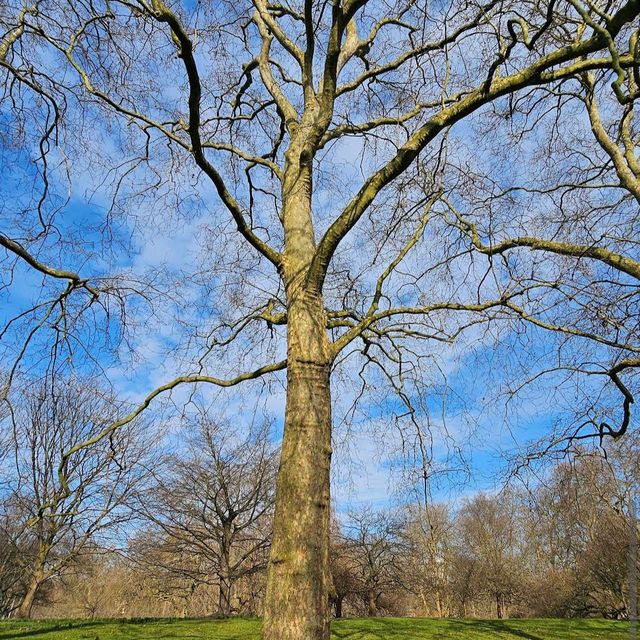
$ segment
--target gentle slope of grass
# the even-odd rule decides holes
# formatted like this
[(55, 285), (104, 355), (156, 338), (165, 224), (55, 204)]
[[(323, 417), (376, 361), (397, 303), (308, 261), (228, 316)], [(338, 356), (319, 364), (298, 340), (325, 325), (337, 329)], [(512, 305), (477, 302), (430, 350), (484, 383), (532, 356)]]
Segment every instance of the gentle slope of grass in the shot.
[[(597, 620), (450, 620), (373, 618), (333, 621), (332, 640), (627, 640), (629, 633), (628, 623)], [(259, 640), (260, 621), (253, 619), (234, 618), (227, 620), (175, 620), (105, 621), (78, 620), (72, 621), (0, 621), (0, 640), (179, 640)]]

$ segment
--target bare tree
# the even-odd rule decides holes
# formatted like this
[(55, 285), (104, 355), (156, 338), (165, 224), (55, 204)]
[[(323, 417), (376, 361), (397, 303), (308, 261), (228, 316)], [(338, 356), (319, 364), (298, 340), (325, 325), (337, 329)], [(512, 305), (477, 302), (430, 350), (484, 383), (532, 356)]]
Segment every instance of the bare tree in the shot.
[[(529, 496), (529, 514), (526, 523), (533, 569), (540, 584), (538, 591), (543, 592), (552, 575), (560, 587), (556, 593), (543, 596), (548, 603), (550, 613), (557, 615), (597, 615), (613, 618), (628, 617), (629, 603), (628, 563), (629, 559), (629, 519), (628, 506), (638, 485), (637, 434), (628, 438), (610, 447), (606, 458), (583, 450), (582, 455), (574, 461), (557, 465), (541, 487)], [(536, 605), (543, 611), (542, 603)]]
[[(537, 334), (547, 343), (550, 359), (542, 363), (540, 343), (531, 347), (515, 333), (508, 344), (520, 354), (506, 365), (510, 377), (505, 395), (507, 402), (545, 375), (553, 377), (559, 390), (575, 384), (580, 391), (567, 403), (569, 418), (561, 421), (526, 453), (526, 464), (552, 453), (564, 453), (583, 440), (623, 437), (632, 425), (632, 408), (640, 367), (637, 316), (639, 266), (637, 245), (640, 174), (637, 154), (638, 130), (633, 120), (638, 91), (638, 67), (624, 72), (617, 63), (612, 69), (588, 70), (553, 88), (532, 88), (515, 98), (511, 109), (496, 104), (477, 130), (486, 132), (490, 126), (494, 134), (508, 126), (513, 143), (500, 152), (502, 167), (492, 172), (479, 164), (468, 167), (465, 187), (456, 192), (456, 198), (443, 197), (444, 217), (470, 247), (489, 259), (495, 276), (519, 282), (524, 291), (518, 300), (506, 301), (504, 307), (537, 330)], [(581, 3), (569, 3), (576, 7), (588, 27), (595, 28), (594, 18)], [(629, 34), (628, 51), (638, 53), (638, 31)], [(552, 93), (557, 103), (553, 108), (544, 98)], [(544, 152), (545, 161), (538, 165), (533, 158)], [(523, 166), (536, 166), (534, 171), (522, 171)], [(481, 147), (491, 143), (487, 135)]]
[[(406, 418), (419, 421), (412, 400), (438, 347), (485, 320), (515, 321), (609, 348), (597, 370), (579, 365), (580, 372), (609, 381), (623, 398), (617, 427), (588, 408), (585, 437), (622, 434), (628, 427), (633, 394), (620, 376), (638, 368), (636, 337), (628, 316), (619, 338), (584, 328), (594, 317), (575, 313), (576, 294), (545, 272), (545, 260), (533, 260), (523, 277), (506, 258), (513, 246), (535, 255), (571, 258), (564, 275), (586, 264), (614, 270), (618, 292), (638, 286), (637, 248), (629, 234), (601, 243), (582, 237), (567, 242), (530, 213), (531, 205), (517, 208), (516, 223), (495, 234), (491, 215), (464, 209), (469, 184), (487, 187), (473, 175), (473, 162), (482, 160), (474, 138), (464, 139), (472, 124), (493, 110), (510, 124), (553, 141), (533, 113), (553, 109), (570, 87), (584, 95), (596, 137), (618, 179), (600, 192), (610, 206), (633, 192), (638, 173), (631, 119), (637, 88), (639, 1), (415, 2), (337, 1), (268, 3), (262, 0), (200, 5), (192, 9), (155, 0), (72, 3), (38, 0), (30, 4), (3, 7), (0, 52), (6, 109), (24, 135), (11, 142), (31, 151), (37, 167), (39, 195), (22, 207), (33, 215), (0, 236), (8, 273), (35, 272), (51, 295), (15, 311), (3, 335), (13, 341), (12, 360), (24, 361), (48, 335), (69, 359), (75, 343), (98, 348), (79, 328), (98, 309), (111, 327), (110, 299), (128, 309), (130, 298), (155, 303), (156, 287), (121, 277), (107, 279), (100, 266), (53, 267), (68, 258), (48, 181), (51, 149), (73, 148), (76, 166), (84, 164), (112, 187), (105, 227), (121, 212), (132, 221), (144, 202), (156, 211), (188, 210), (202, 198), (211, 231), (205, 265), (214, 257), (215, 268), (194, 264), (190, 276), (209, 301), (212, 287), (224, 294), (184, 324), (183, 373), (152, 390), (131, 414), (104, 427), (105, 439), (140, 414), (155, 398), (182, 385), (201, 383), (227, 387), (285, 370), (287, 400), (263, 631), (265, 640), (328, 639), (331, 419), (331, 374), (350, 358), (363, 381), (373, 374), (407, 405)], [(617, 140), (598, 128), (592, 104), (611, 95), (625, 112)], [(508, 130), (496, 129), (501, 138), (485, 136), (491, 159), (498, 148), (517, 147)], [(569, 325), (539, 314), (541, 293), (548, 294)], [(598, 237), (606, 239), (617, 223), (604, 215)], [(211, 207), (210, 192), (215, 191), (231, 227)], [(617, 214), (633, 228), (629, 208), (621, 207)], [(607, 292), (593, 286), (586, 297), (607, 298)], [(581, 164), (576, 184), (593, 169)], [(496, 269), (497, 255), (506, 261), (505, 272)], [(613, 307), (632, 299), (621, 292)], [(619, 328), (608, 310), (607, 327)], [(15, 330), (28, 325), (27, 340)], [(8, 211), (7, 222), (23, 213)]]
[(401, 555), (403, 549), (401, 535), (401, 523), (395, 518), (380, 512), (375, 512), (367, 507), (349, 514), (345, 527), (345, 541), (356, 578), (356, 594), (361, 599), (367, 616), (371, 617), (379, 615), (379, 611), (383, 609), (385, 596), (389, 602), (391, 594), (401, 591), (402, 586), (401, 574), (402, 570)]
[(453, 566), (454, 534), (454, 525), (448, 506), (444, 504), (437, 504), (426, 507), (414, 507), (408, 510), (407, 521), (402, 535), (405, 541), (406, 551), (401, 561), (404, 586), (417, 595), (422, 604), (424, 615), (430, 615), (434, 613), (439, 617), (448, 617), (451, 611), (450, 598), (450, 583)]
[(18, 608), (24, 596), (27, 586), (22, 564), (23, 554), (30, 551), (28, 547), (23, 549), (21, 537), (16, 533), (15, 515), (4, 503), (0, 521), (0, 618), (8, 617)]
[(331, 604), (334, 608), (334, 614), (336, 618), (342, 618), (344, 614), (344, 606), (345, 600), (357, 597), (359, 592), (359, 586), (357, 566), (354, 560), (353, 546), (348, 538), (344, 536), (339, 521), (334, 518), (332, 522), (331, 535), (330, 555), (331, 587), (329, 596)]
[(271, 535), (278, 451), (270, 444), (268, 424), (242, 438), (230, 424), (215, 424), (207, 421), (200, 424), (197, 433), (190, 438), (188, 454), (172, 455), (156, 474), (156, 483), (142, 501), (141, 507), (154, 526), (156, 534), (146, 538), (159, 559), (164, 559), (164, 568), (175, 574), (189, 579), (195, 584), (215, 584), (219, 590), (218, 613), (227, 616), (237, 611), (234, 588), (238, 581), (265, 570)]
[(92, 554), (96, 544), (105, 544), (131, 516), (130, 504), (145, 475), (142, 463), (145, 454), (140, 423), (119, 431), (107, 439), (97, 439), (88, 447), (85, 442), (98, 435), (115, 410), (113, 402), (88, 384), (71, 381), (58, 381), (53, 387), (36, 383), (24, 387), (21, 403), (12, 417), (14, 422), (3, 425), (15, 434), (9, 459), (13, 467), (8, 473), (9, 483), (1, 496), (12, 517), (12, 526), (2, 531), (8, 539), (7, 549), (14, 549), (19, 556), (18, 564), (25, 586), (16, 612), (19, 617), (29, 617), (36, 598), (44, 584), (67, 570), (85, 553)]
[(524, 565), (517, 516), (513, 500), (509, 500), (507, 496), (501, 496), (499, 500), (480, 494), (465, 504), (459, 517), (458, 525), (460, 529), (460, 551), (475, 561), (475, 578), (479, 581), (480, 589), (490, 596), (495, 604), (496, 615), (500, 619), (508, 615), (508, 606), (513, 601), (523, 585), (523, 573)]
[(457, 613), (460, 617), (465, 618), (470, 615), (475, 617), (475, 604), (480, 593), (479, 583), (477, 579), (478, 571), (478, 564), (475, 558), (463, 551), (455, 554), (452, 561), (452, 577), (451, 590), (452, 598), (457, 606)]

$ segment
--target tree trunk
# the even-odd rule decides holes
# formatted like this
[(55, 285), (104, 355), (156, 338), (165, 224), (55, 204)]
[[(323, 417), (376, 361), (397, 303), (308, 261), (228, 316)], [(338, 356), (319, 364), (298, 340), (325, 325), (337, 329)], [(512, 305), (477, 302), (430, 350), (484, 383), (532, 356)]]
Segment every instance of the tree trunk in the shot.
[(437, 589), (436, 592), (436, 605), (437, 617), (439, 618), (444, 618), (443, 611), (441, 593), (439, 589)]
[(503, 619), (504, 615), (503, 606), (502, 594), (498, 594), (496, 595), (497, 617), (499, 619)]
[(419, 591), (419, 595), (422, 606), (421, 613), (421, 617), (425, 617), (429, 615), (430, 612), (430, 608), (428, 600), (424, 590), (421, 588)]
[(231, 602), (232, 596), (232, 582), (228, 576), (224, 576), (220, 575), (219, 594), (219, 602), (218, 606), (219, 614), (226, 617), (230, 616), (232, 612)]
[(367, 605), (368, 617), (375, 617), (377, 614), (377, 599), (375, 594), (372, 590), (368, 594)]
[(329, 554), (331, 419), (330, 375), (332, 355), (326, 329), (326, 318), (321, 292), (306, 283), (306, 275), (315, 247), (311, 217), (311, 157), (303, 163), (301, 147), (288, 151), (283, 190), (283, 218), (285, 233), (285, 248), (282, 271), (286, 289), (288, 346), (287, 393), (284, 430), (277, 484), (272, 546), (268, 570), (263, 623), (263, 640), (329, 640)]
[(43, 523), (40, 522), (37, 529), (38, 543), (38, 552), (34, 560), (32, 567), (32, 573), (28, 588), (15, 616), (21, 618), (30, 618), (32, 608), (39, 590), (43, 583), (50, 577), (45, 569), (47, 560), (51, 549), (51, 540), (46, 538), (41, 528)]
[(29, 584), (29, 586), (19, 607), (17, 612), (16, 617), (25, 619), (30, 618), (33, 605), (38, 591), (41, 584), (41, 579), (36, 575), (34, 575)]
[(337, 596), (334, 601), (335, 611), (335, 615), (336, 619), (338, 619), (342, 618), (343, 612), (342, 614), (343, 606), (343, 599), (341, 596)]
[(232, 542), (231, 523), (226, 521), (223, 525), (223, 531), (221, 547), (221, 558), (219, 576), (219, 594), (218, 613), (227, 617), (231, 615), (232, 611), (231, 603), (232, 599), (233, 585), (231, 566), (231, 550)]
[(326, 640), (329, 636), (328, 595), (329, 575), (329, 526), (330, 504), (329, 490), (330, 440), (330, 415), (329, 366), (314, 362), (302, 362), (296, 358), (289, 361), (287, 399), (285, 426), (278, 479), (273, 539), (268, 573), (263, 630), (263, 640)]

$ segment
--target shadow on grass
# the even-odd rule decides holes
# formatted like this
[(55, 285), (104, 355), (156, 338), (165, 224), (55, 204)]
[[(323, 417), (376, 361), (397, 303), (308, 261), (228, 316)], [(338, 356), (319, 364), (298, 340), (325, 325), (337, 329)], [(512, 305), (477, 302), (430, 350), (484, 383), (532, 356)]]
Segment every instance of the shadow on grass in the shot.
[(6, 625), (0, 623), (0, 640), (25, 640), (29, 638), (47, 640), (67, 640), (72, 637), (82, 640), (165, 640), (201, 640), (217, 638), (219, 640), (259, 640), (259, 620), (249, 618), (229, 618), (225, 619), (212, 617), (195, 619), (185, 618), (164, 618), (160, 619), (148, 618), (75, 620), (40, 620), (6, 621)]
[(497, 620), (447, 620), (445, 627), (439, 625), (424, 627), (415, 626), (415, 618), (413, 625), (407, 623), (408, 619), (401, 620), (376, 618), (367, 620), (367, 624), (358, 629), (342, 628), (332, 625), (332, 637), (341, 640), (417, 640), (432, 640), (448, 638), (457, 638), (461, 640), (472, 637), (483, 638), (487, 640), (548, 640), (541, 636), (532, 634), (505, 621)]
[[(89, 621), (67, 622), (63, 622), (36, 629), (30, 628), (23, 630), (20, 629), (20, 624), (14, 626), (14, 628), (6, 631), (0, 627), (0, 640), (13, 640), (21, 638), (31, 638), (36, 636), (40, 636), (48, 634), (53, 634), (67, 630), (84, 630), (93, 627), (103, 626), (102, 622), (87, 620)], [(23, 626), (28, 626), (30, 622), (25, 622)]]
[[(506, 620), (395, 618), (372, 618), (368, 619), (346, 619), (332, 622), (332, 640), (570, 640), (626, 640), (628, 636), (628, 625), (600, 620)], [(260, 620), (235, 618), (225, 620), (212, 618), (190, 619), (138, 619), (87, 620), (5, 621), (0, 625), (0, 640), (71, 640), (165, 640), (259, 640)]]
[(353, 620), (353, 624), (358, 624), (356, 629), (351, 627), (351, 619), (342, 619), (341, 622), (347, 624), (347, 629), (332, 623), (331, 637), (341, 640), (414, 640), (434, 640), (445, 636), (434, 633), (435, 629), (415, 628), (415, 618), (413, 626), (408, 619), (399, 619), (369, 618)]
[(494, 621), (476, 621), (474, 626), (481, 631), (494, 634), (498, 636), (504, 635), (508, 638), (522, 638), (528, 640), (546, 640), (540, 636), (534, 635), (521, 629), (515, 628), (508, 623), (502, 620), (496, 620)]

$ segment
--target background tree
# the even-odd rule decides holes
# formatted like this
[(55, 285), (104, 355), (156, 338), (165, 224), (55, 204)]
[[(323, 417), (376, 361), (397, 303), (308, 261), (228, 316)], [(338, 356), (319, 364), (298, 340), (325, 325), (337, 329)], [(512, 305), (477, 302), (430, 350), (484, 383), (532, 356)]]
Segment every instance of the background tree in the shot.
[[(555, 468), (545, 484), (529, 495), (528, 505), (530, 509), (526, 524), (530, 550), (533, 555), (532, 568), (541, 589), (533, 588), (533, 597), (539, 594), (538, 607), (550, 615), (599, 615), (612, 618), (628, 616), (629, 582), (628, 570), (629, 556), (629, 505), (637, 484), (637, 435), (609, 449), (607, 458), (585, 453), (573, 463), (562, 463)], [(554, 594), (544, 593), (543, 585), (551, 581), (559, 586)]]
[(16, 524), (19, 520), (12, 511), (10, 506), (3, 501), (0, 519), (0, 617), (7, 617), (15, 611), (24, 597), (27, 587), (25, 576), (22, 565), (23, 553), (31, 551), (28, 547), (23, 548), (24, 536), (20, 536), (16, 530)]
[[(178, 327), (161, 342), (181, 374), (156, 387), (130, 415), (104, 427), (105, 438), (139, 415), (157, 397), (187, 383), (228, 387), (286, 369), (287, 399), (263, 630), (265, 640), (328, 638), (331, 409), (330, 375), (348, 362), (363, 384), (398, 394), (402, 419), (410, 425), (424, 414), (426, 385), (438, 347), (485, 321), (506, 327), (503, 345), (539, 328), (561, 337), (596, 350), (596, 358), (563, 363), (560, 369), (601, 381), (615, 394), (591, 406), (557, 438), (617, 435), (627, 430), (633, 396), (628, 379), (638, 367), (633, 314), (616, 313), (637, 295), (638, 260), (633, 231), (638, 219), (625, 204), (636, 162), (630, 118), (637, 87), (637, 0), (598, 4), (591, 2), (379, 2), (360, 0), (271, 4), (258, 0), (187, 8), (154, 0), (62, 4), (44, 1), (4, 8), (0, 54), (4, 83), (3, 116), (12, 123), (11, 149), (30, 158), (24, 172), (39, 193), (25, 195), (10, 181), (6, 222), (21, 221), (0, 236), (6, 254), (4, 288), (11, 289), (14, 275), (36, 274), (48, 294), (9, 310), (3, 335), (15, 372), (22, 361), (47, 370), (51, 352), (58, 371), (85, 346), (98, 369), (112, 352), (93, 338), (98, 318), (100, 334), (114, 328), (129, 339), (147, 320), (166, 331), (167, 318), (179, 318)], [(502, 202), (479, 176), (495, 173), (496, 149), (516, 149), (519, 138), (534, 129), (544, 150), (551, 147), (543, 116), (576, 86), (601, 101), (613, 96), (625, 114), (613, 165), (618, 179), (596, 193), (616, 215), (604, 215), (594, 240), (591, 219), (567, 215), (561, 195), (560, 230), (553, 225), (557, 207), (546, 214), (528, 201), (505, 207), (497, 237), (490, 204)], [(133, 228), (166, 228), (168, 211), (192, 220), (202, 214), (206, 249), (187, 270), (190, 287), (158, 285), (150, 273), (113, 276), (122, 239), (131, 238)], [(75, 158), (71, 172), (110, 197), (89, 235), (72, 216), (57, 215), (64, 206), (49, 187), (55, 155)], [(499, 157), (499, 195), (518, 185), (523, 163)], [(484, 117), (498, 114), (506, 123), (483, 141), (491, 149), (483, 154), (474, 133)], [(613, 285), (599, 274), (585, 282), (571, 277), (585, 263), (596, 270), (613, 269)], [(605, 333), (584, 327), (600, 321), (584, 310), (602, 308), (610, 294)], [(596, 130), (573, 157), (590, 158), (593, 145), (608, 141)], [(543, 173), (551, 153), (540, 153), (526, 170)], [(512, 245), (542, 259), (508, 260)], [(63, 250), (75, 231), (86, 254)], [(575, 164), (580, 186), (592, 170), (588, 162)], [(546, 255), (558, 256), (560, 278), (547, 267)], [(227, 218), (212, 210), (211, 202), (221, 203)], [(560, 232), (568, 228), (577, 236), (571, 243)], [(562, 99), (559, 110), (567, 117), (571, 110)], [(542, 195), (536, 184), (527, 193)], [(559, 314), (539, 314), (550, 307)], [(120, 320), (110, 313), (118, 305)]]
[(24, 387), (22, 403), (12, 415), (13, 425), (3, 425), (13, 432), (12, 452), (5, 462), (13, 466), (7, 471), (8, 483), (2, 494), (3, 503), (10, 511), (13, 523), (2, 532), (10, 540), (6, 548), (19, 556), (18, 565), (25, 587), (16, 613), (21, 617), (28, 617), (42, 586), (71, 567), (84, 553), (91, 554), (95, 545), (108, 542), (110, 536), (130, 520), (132, 501), (146, 475), (144, 466), (145, 448), (142, 425), (138, 423), (117, 432), (107, 439), (98, 438), (90, 445), (85, 444), (100, 433), (116, 408), (112, 400), (87, 383), (59, 380), (52, 386), (35, 384)]
[(478, 578), (479, 566), (476, 558), (470, 554), (466, 553), (464, 548), (460, 548), (454, 555), (452, 562), (452, 572), (451, 593), (453, 602), (455, 602), (457, 614), (462, 618), (473, 617), (477, 615), (479, 601), (482, 596), (482, 591)]
[(403, 535), (406, 551), (402, 560), (403, 581), (406, 588), (415, 593), (421, 602), (423, 615), (435, 615), (439, 617), (448, 617), (451, 613), (451, 585), (455, 535), (453, 531), (454, 524), (447, 504), (436, 504), (425, 507), (415, 507), (409, 511)]
[(470, 555), (475, 562), (475, 577), (482, 591), (486, 593), (495, 605), (496, 614), (499, 619), (508, 616), (508, 607), (517, 597), (523, 584), (523, 572), (524, 566), (517, 522), (517, 512), (514, 501), (503, 495), (499, 501), (480, 494), (465, 504), (459, 516), (460, 538), (460, 550), (463, 555)]
[[(453, 503), (432, 508), (428, 520), (424, 514), (424, 505), (395, 504), (391, 532), (379, 526), (390, 518), (369, 508), (344, 517), (342, 529), (336, 520), (332, 528), (332, 603), (336, 616), (367, 616), (370, 586), (374, 586), (375, 615), (437, 615), (440, 597), (441, 614), (488, 619), (500, 614), (527, 617), (590, 617), (629, 618), (630, 608), (628, 561), (629, 516), (626, 505), (637, 484), (637, 440), (631, 436), (608, 448), (606, 459), (586, 450), (576, 461), (558, 463), (538, 475), (534, 485), (504, 494), (477, 496), (458, 506)], [(201, 616), (210, 614), (220, 595), (214, 567), (197, 546), (180, 543), (162, 531), (147, 525), (128, 528), (128, 551), (101, 548), (92, 543), (58, 576), (52, 577), (41, 589), (36, 608), (37, 617), (106, 617)], [(25, 546), (3, 557), (1, 577), (5, 586), (4, 616), (17, 608), (27, 587), (23, 558), (33, 556), (33, 538), (23, 537)], [(260, 614), (264, 592), (264, 570), (243, 577), (234, 584), (233, 610), (240, 614)], [(437, 538), (436, 573), (432, 565), (433, 541)], [(510, 528), (516, 549), (511, 549), (505, 533)], [(189, 460), (189, 452), (180, 449), (181, 461)], [(497, 607), (497, 592), (506, 601)]]
[(332, 523), (331, 534), (330, 559), (331, 581), (330, 602), (334, 609), (334, 618), (342, 618), (344, 614), (344, 604), (346, 599), (355, 598), (358, 592), (358, 582), (357, 569), (355, 564), (349, 539), (345, 537), (338, 520), (334, 519)]
[(357, 583), (357, 594), (361, 601), (367, 616), (371, 617), (379, 615), (380, 611), (389, 609), (392, 603), (394, 594), (401, 593), (401, 554), (402, 540), (400, 535), (401, 523), (394, 516), (366, 509), (350, 513), (345, 527), (347, 544), (349, 548)]
[(218, 613), (227, 616), (237, 611), (234, 589), (239, 580), (265, 571), (270, 541), (278, 453), (270, 443), (268, 425), (264, 425), (245, 437), (237, 434), (230, 424), (216, 424), (207, 421), (200, 424), (189, 440), (189, 453), (171, 456), (156, 470), (156, 481), (142, 500), (141, 507), (153, 528), (144, 538), (151, 547), (147, 562), (154, 564), (153, 557), (161, 561), (165, 569), (190, 580), (194, 584), (215, 584), (218, 589)]

